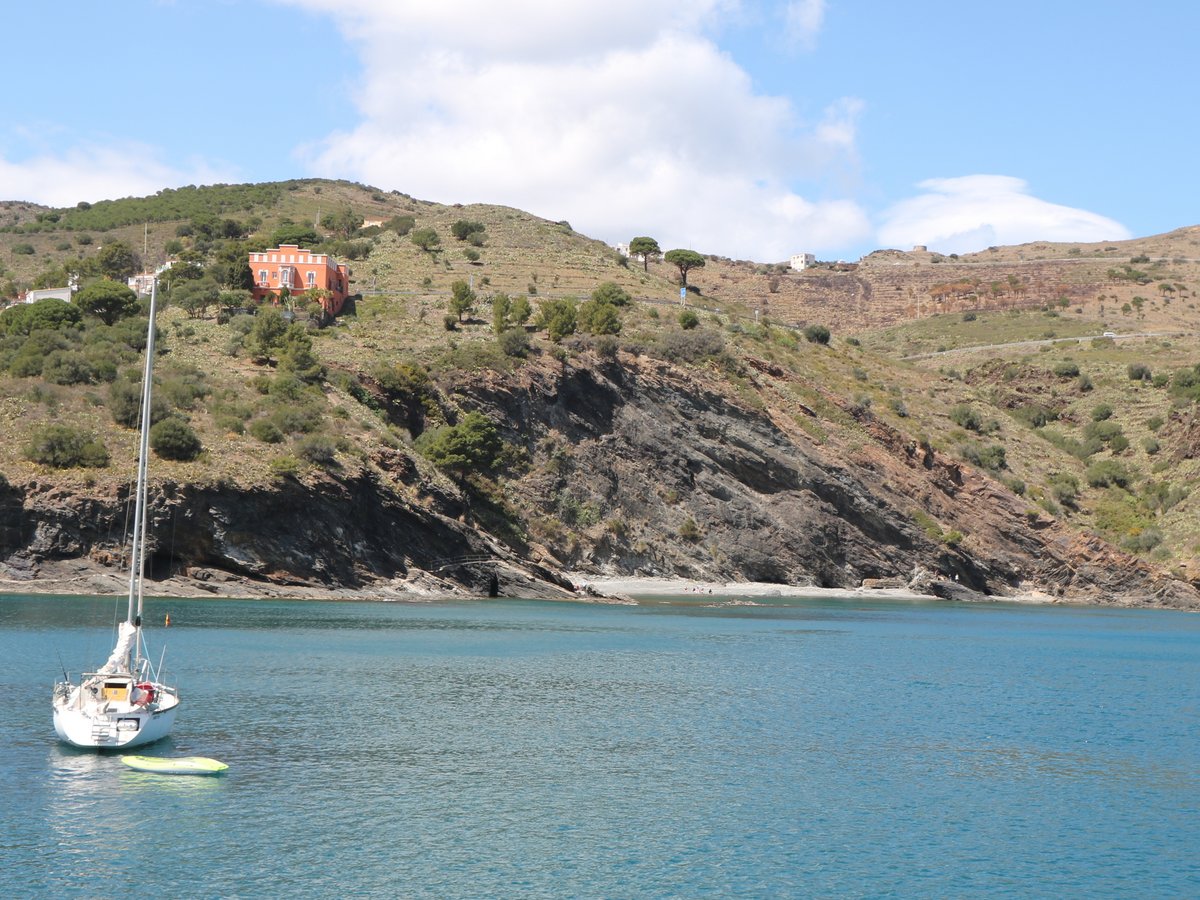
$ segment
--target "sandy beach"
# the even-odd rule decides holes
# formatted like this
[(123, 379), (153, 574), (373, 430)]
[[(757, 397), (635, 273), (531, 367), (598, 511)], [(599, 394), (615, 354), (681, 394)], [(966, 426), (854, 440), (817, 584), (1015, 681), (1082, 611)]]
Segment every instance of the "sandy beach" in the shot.
[(907, 589), (875, 588), (839, 589), (757, 582), (706, 582), (682, 579), (643, 577), (598, 577), (580, 573), (567, 573), (580, 591), (606, 596), (647, 597), (678, 596), (692, 594), (742, 598), (771, 597), (846, 598), (866, 598), (912, 600), (934, 600), (934, 596)]

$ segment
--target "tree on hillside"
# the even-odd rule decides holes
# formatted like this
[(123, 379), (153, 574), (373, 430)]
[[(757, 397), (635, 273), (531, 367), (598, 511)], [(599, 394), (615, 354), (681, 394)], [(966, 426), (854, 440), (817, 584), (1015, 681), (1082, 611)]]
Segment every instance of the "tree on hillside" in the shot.
[(350, 207), (345, 207), (338, 211), (325, 215), (321, 220), (321, 226), (345, 239), (350, 237), (362, 226), (363, 218)]
[(441, 241), (436, 231), (432, 228), (428, 227), (413, 230), (410, 234), (410, 239), (414, 245), (423, 251), (431, 253), (436, 253), (440, 248)]
[(282, 346), (289, 325), (283, 320), (280, 310), (274, 307), (266, 307), (254, 317), (254, 323), (243, 344), (251, 360), (260, 365), (268, 362), (276, 349)]
[(611, 335), (618, 334), (621, 329), (620, 317), (616, 307), (610, 303), (592, 298), (580, 305), (577, 312), (577, 324), (582, 331), (594, 335)]
[(674, 249), (664, 254), (664, 260), (678, 268), (680, 273), (681, 285), (687, 288), (687, 274), (691, 269), (704, 267), (706, 262), (705, 257), (696, 251), (685, 249)]
[(459, 479), (474, 471), (492, 471), (496, 466), (505, 447), (493, 423), (479, 411), (470, 411), (454, 426), (445, 426), (425, 432), (416, 443), (417, 449), (436, 466), (447, 471)]
[(280, 342), (279, 363), (279, 371), (290, 373), (302, 381), (310, 383), (317, 383), (325, 377), (326, 371), (325, 367), (313, 351), (312, 340), (304, 326), (294, 322), (283, 335)]
[(120, 241), (114, 241), (107, 244), (97, 253), (96, 262), (99, 273), (105, 277), (114, 281), (124, 282), (138, 271), (141, 265), (140, 258), (127, 243)]
[(197, 280), (205, 276), (204, 255), (193, 249), (188, 249), (180, 252), (172, 262), (170, 267), (164, 275), (160, 277), (160, 281), (165, 279), (169, 284)]
[(484, 224), (479, 222), (466, 220), (457, 220), (451, 227), (451, 233), (458, 241), (464, 241), (474, 234), (482, 234), (485, 230)]
[(451, 298), (448, 305), (449, 312), (457, 316), (457, 320), (461, 322), (464, 313), (470, 312), (474, 307), (476, 296), (465, 280), (455, 280), (451, 286)]
[(549, 338), (557, 343), (565, 336), (576, 333), (578, 308), (576, 301), (570, 298), (548, 299), (542, 302), (539, 309), (538, 326), (546, 329)]
[(27, 335), (36, 330), (54, 331), (79, 324), (82, 320), (82, 309), (58, 298), (44, 298), (31, 304), (17, 304), (0, 312), (0, 334)]
[(123, 283), (102, 279), (88, 286), (75, 295), (73, 302), (86, 314), (95, 316), (108, 325), (112, 325), (121, 318), (135, 314), (138, 310), (137, 295)]
[(229, 290), (250, 289), (254, 286), (254, 278), (248, 262), (249, 245), (235, 241), (228, 241), (216, 251), (213, 262), (208, 265), (208, 272), (222, 288)]
[(514, 325), (524, 326), (528, 321), (532, 315), (533, 311), (528, 299), (524, 296), (519, 295), (512, 302), (508, 312), (509, 319)]
[(510, 327), (510, 322), (509, 318), (513, 302), (507, 293), (502, 292), (495, 295), (492, 300), (493, 320), (493, 331), (496, 335), (500, 335)]
[(173, 305), (185, 311), (190, 318), (198, 319), (203, 317), (207, 312), (209, 308), (218, 302), (219, 290), (217, 284), (209, 278), (190, 280), (176, 286), (171, 293), (171, 301)]
[(283, 222), (271, 233), (271, 241), (274, 247), (278, 247), (284, 244), (292, 244), (300, 247), (311, 248), (320, 242), (316, 231), (312, 226), (290, 222)]
[(415, 226), (415, 218), (410, 215), (401, 214), (391, 218), (384, 225), (384, 229), (392, 231), (399, 236), (407, 235)]
[(629, 251), (632, 256), (641, 256), (644, 266), (644, 271), (648, 271), (648, 262), (661, 256), (662, 252), (658, 243), (655, 239), (645, 236), (641, 236), (631, 239), (629, 246)]

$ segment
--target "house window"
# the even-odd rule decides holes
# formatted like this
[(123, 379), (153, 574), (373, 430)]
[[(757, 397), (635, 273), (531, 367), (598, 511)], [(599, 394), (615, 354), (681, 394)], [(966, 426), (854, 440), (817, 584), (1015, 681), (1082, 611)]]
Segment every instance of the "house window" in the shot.
[(309, 287), (312, 288), (317, 286), (317, 272), (309, 272), (306, 278)]
[(292, 270), (287, 267), (281, 267), (279, 276), (280, 286), (289, 287), (293, 284)]
[(264, 269), (259, 271), (259, 283), (264, 286), (268, 284), (268, 273), (266, 269)]

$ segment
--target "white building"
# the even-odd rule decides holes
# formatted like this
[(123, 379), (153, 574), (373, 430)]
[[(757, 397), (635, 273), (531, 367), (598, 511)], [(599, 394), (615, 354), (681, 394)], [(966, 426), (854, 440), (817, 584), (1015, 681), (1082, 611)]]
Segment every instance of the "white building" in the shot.
[(71, 301), (72, 293), (72, 289), (71, 286), (49, 289), (30, 290), (26, 293), (23, 299), (24, 303), (31, 304), (43, 299), (53, 298), (62, 300), (67, 302)]
[(816, 262), (815, 255), (811, 253), (801, 253), (792, 256), (790, 259), (790, 266), (792, 270), (801, 271), (812, 265)]

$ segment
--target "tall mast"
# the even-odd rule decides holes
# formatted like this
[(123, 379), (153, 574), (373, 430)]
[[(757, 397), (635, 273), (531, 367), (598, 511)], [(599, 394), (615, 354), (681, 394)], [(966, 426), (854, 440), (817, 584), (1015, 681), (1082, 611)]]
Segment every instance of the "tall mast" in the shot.
[(153, 278), (152, 282), (141, 401), (141, 412), (133, 537), (131, 551), (127, 620), (129, 624), (140, 623), (143, 599), (142, 588), (146, 537), (147, 475), (152, 385), (152, 372), (155, 347), (155, 335), (157, 279)]

